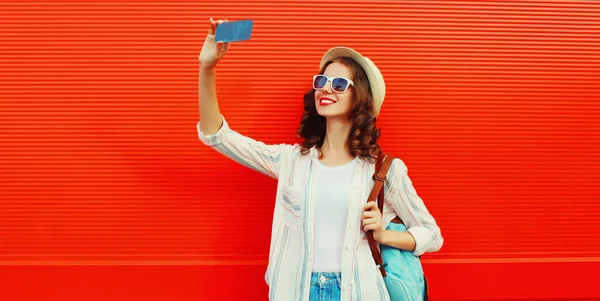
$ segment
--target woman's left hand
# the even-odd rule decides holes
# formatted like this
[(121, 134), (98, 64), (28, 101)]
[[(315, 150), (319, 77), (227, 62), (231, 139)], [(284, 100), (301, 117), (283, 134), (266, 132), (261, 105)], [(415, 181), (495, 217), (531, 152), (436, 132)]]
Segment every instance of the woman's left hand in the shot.
[(367, 202), (364, 207), (364, 211), (361, 218), (363, 228), (365, 232), (373, 229), (374, 238), (378, 241), (383, 231), (382, 226), (382, 215), (378, 207), (376, 202)]

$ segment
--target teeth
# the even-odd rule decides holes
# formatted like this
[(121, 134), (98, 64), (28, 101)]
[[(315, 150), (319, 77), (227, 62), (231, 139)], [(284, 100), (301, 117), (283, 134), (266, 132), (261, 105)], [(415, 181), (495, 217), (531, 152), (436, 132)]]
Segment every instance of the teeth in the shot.
[(321, 103), (333, 104), (334, 102), (330, 100), (321, 100)]

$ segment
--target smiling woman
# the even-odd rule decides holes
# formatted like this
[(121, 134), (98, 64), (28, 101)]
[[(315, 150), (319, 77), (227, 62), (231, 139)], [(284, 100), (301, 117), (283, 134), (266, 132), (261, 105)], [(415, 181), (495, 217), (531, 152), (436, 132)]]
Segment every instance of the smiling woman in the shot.
[[(380, 243), (385, 243), (394, 248), (406, 250), (409, 256), (438, 251), (443, 243), (440, 229), (413, 187), (407, 173), (407, 168), (400, 159), (393, 159), (385, 188), (388, 192), (383, 200), (382, 210), (366, 203), (374, 183), (375, 161), (382, 153), (377, 143), (380, 133), (375, 124), (385, 97), (385, 84), (382, 74), (373, 62), (354, 50), (346, 47), (333, 47), (322, 56), (319, 73), (313, 77), (312, 89), (304, 95), (304, 110), (297, 136), (303, 140), (301, 144), (267, 145), (233, 131), (219, 111), (216, 92), (215, 66), (228, 49), (228, 44), (214, 40), (214, 28), (225, 21), (211, 21), (211, 27), (200, 55), (200, 84), (199, 99), (201, 122), (197, 124), (199, 139), (219, 152), (241, 164), (279, 180), (275, 202), (268, 267), (264, 277), (269, 287), (269, 298), (273, 300), (391, 300), (382, 275), (376, 266), (369, 245), (365, 243), (368, 231)], [(406, 231), (392, 233), (383, 229), (397, 216), (406, 224)], [(413, 301), (423, 300), (424, 287), (414, 287)]]

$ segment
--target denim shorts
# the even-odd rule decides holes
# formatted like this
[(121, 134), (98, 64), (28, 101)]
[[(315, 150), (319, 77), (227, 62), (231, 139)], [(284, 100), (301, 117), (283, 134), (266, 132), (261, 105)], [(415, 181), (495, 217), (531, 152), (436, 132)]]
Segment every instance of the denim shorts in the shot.
[(341, 297), (341, 273), (329, 272), (313, 272), (311, 277), (310, 294), (309, 301), (339, 301)]

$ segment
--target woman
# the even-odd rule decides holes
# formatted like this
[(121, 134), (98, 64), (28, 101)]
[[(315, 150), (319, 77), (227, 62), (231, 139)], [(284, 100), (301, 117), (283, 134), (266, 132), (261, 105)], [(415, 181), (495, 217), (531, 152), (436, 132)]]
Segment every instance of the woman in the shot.
[[(269, 261), (265, 276), (271, 300), (390, 300), (383, 279), (372, 258), (365, 231), (372, 230), (377, 242), (397, 248), (412, 251), (416, 255), (439, 250), (444, 242), (439, 228), (415, 190), (407, 174), (407, 166), (399, 159), (394, 159), (385, 186), (384, 210), (382, 215), (374, 202), (365, 203), (373, 185), (374, 162), (380, 151), (377, 141), (380, 131), (374, 126), (385, 95), (385, 83), (377, 67), (368, 59), (351, 49), (342, 47), (331, 48), (322, 58), (320, 73), (313, 78), (313, 89), (304, 96), (304, 111), (298, 133), (303, 143), (292, 145), (266, 145), (231, 130), (219, 110), (216, 93), (215, 66), (228, 50), (230, 44), (214, 41), (216, 26), (227, 20), (211, 21), (209, 32), (200, 54), (200, 72), (199, 93), (200, 121), (197, 126), (199, 137), (203, 142), (233, 160), (278, 180), (272, 228)], [(396, 215), (402, 219), (408, 232), (385, 231), (385, 227)]]

